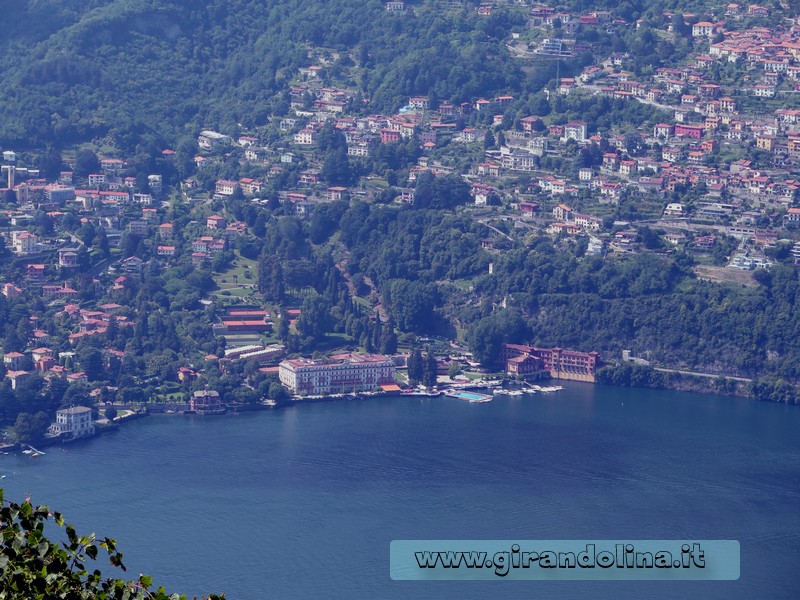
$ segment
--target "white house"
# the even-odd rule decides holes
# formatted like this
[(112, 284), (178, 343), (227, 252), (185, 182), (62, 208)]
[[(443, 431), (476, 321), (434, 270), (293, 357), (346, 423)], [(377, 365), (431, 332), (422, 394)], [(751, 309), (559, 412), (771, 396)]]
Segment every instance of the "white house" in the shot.
[(775, 97), (776, 91), (774, 86), (766, 85), (757, 85), (753, 88), (753, 92), (756, 97), (760, 97), (771, 98)]
[(91, 408), (80, 406), (65, 409), (61, 409), (56, 412), (56, 422), (50, 428), (50, 432), (54, 435), (62, 435), (67, 437), (76, 438), (94, 435), (95, 429), (91, 416)]
[(198, 146), (205, 150), (212, 150), (229, 145), (232, 139), (228, 136), (212, 130), (203, 130), (198, 136)]
[(686, 213), (685, 209), (683, 205), (679, 203), (668, 203), (662, 214), (665, 216), (684, 216)]
[(298, 145), (313, 145), (316, 140), (316, 131), (309, 129), (304, 129), (295, 134), (294, 139), (294, 143)]
[(692, 37), (709, 37), (713, 35), (714, 28), (714, 24), (709, 22), (698, 22), (692, 26)]
[(26, 231), (12, 232), (12, 242), (14, 249), (17, 254), (26, 254), (36, 252), (38, 248), (38, 237), (34, 234)]
[(587, 132), (587, 124), (584, 122), (571, 122), (564, 125), (564, 133), (561, 141), (565, 142), (571, 139), (573, 139), (582, 144), (586, 140)]

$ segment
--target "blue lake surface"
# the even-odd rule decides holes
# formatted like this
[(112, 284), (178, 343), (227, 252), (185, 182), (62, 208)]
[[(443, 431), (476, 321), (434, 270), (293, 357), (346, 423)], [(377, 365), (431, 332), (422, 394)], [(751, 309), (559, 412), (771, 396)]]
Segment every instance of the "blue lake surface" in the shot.
[[(128, 423), (119, 432), (65, 447), (47, 449), (47, 456), (0, 455), (0, 472), (7, 497), (20, 501), (25, 495), (64, 513), (80, 532), (116, 537), (131, 577), (142, 571), (169, 590), (190, 595), (224, 591), (229, 599), (307, 598), (796, 598), (800, 587), (800, 408), (729, 398), (673, 392), (568, 384), (562, 392), (521, 397), (498, 396), (492, 403), (471, 404), (451, 398), (404, 397), (298, 405), (284, 409), (224, 417), (161, 416)], [(389, 541), (396, 539), (684, 539), (739, 539), (742, 553), (741, 579), (727, 582), (394, 582), (389, 577)]]

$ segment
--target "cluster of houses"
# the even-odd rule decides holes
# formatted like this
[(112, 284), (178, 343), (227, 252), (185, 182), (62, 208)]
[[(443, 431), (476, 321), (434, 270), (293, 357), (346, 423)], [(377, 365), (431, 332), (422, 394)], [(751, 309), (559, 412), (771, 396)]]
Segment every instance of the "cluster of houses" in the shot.
[[(717, 236), (681, 232), (682, 221), (697, 220), (758, 247), (774, 245), (777, 238), (756, 227), (768, 224), (792, 228), (800, 224), (800, 212), (795, 206), (800, 195), (800, 179), (791, 173), (800, 158), (800, 110), (773, 105), (742, 109), (747, 94), (771, 99), (785, 90), (787, 101), (796, 90), (800, 28), (793, 18), (775, 28), (752, 27), (737, 31), (734, 26), (744, 17), (767, 17), (770, 10), (754, 5), (743, 6), (732, 4), (723, 7), (726, 20), (707, 22), (687, 14), (696, 50), (685, 64), (659, 68), (649, 77), (635, 76), (629, 69), (636, 57), (617, 52), (598, 64), (588, 66), (576, 78), (562, 78), (555, 92), (565, 95), (604, 95), (618, 100), (648, 103), (668, 113), (671, 118), (634, 134), (639, 140), (635, 153), (630, 150), (630, 133), (592, 133), (593, 124), (584, 122), (550, 123), (534, 114), (518, 119), (513, 129), (503, 131), (503, 146), (485, 153), (485, 161), (473, 166), (471, 177), (474, 202), (483, 206), (492, 195), (511, 201), (524, 218), (536, 215), (542, 195), (552, 197), (554, 223), (545, 224), (549, 233), (587, 234), (598, 225), (581, 216), (576, 223), (561, 207), (575, 197), (592, 198), (599, 204), (618, 203), (627, 194), (635, 198), (663, 198), (663, 217), (671, 227), (664, 240), (676, 246), (688, 242), (698, 248), (711, 249)], [(548, 172), (542, 166), (542, 156), (564, 157), (575, 154), (567, 145), (604, 148), (601, 164), (571, 172)], [(533, 26), (552, 27), (576, 22), (575, 17), (544, 7), (532, 8)], [(735, 63), (747, 85), (724, 84), (717, 79), (713, 67), (718, 62)], [(531, 199), (520, 195), (521, 188), (504, 186), (504, 181), (519, 172), (530, 173), (534, 182)], [(731, 268), (767, 268), (771, 263), (767, 259), (743, 260), (737, 254)], [(694, 202), (669, 202), (691, 189), (700, 190)], [(624, 231), (615, 247), (633, 248)], [(749, 147), (760, 153), (757, 163), (741, 150)], [(553, 52), (559, 40), (546, 39)], [(718, 160), (723, 155), (737, 157), (732, 160)]]
[[(87, 376), (74, 362), (75, 352), (71, 350), (57, 352), (50, 348), (51, 336), (46, 330), (39, 328), (40, 323), (38, 317), (31, 317), (31, 330), (24, 352), (5, 352), (3, 356), (3, 365), (6, 370), (5, 375), (14, 389), (34, 373), (39, 373), (47, 379), (55, 377), (62, 378), (71, 383), (87, 382)], [(82, 339), (106, 333), (112, 320), (119, 327), (126, 327), (134, 325), (133, 321), (122, 313), (126, 307), (113, 303), (100, 305), (96, 310), (85, 309), (76, 304), (66, 304), (55, 317), (58, 325), (74, 332), (67, 335), (67, 341), (71, 347), (75, 347)], [(115, 360), (121, 360), (126, 353), (106, 346), (102, 352), (106, 368)], [(7, 283), (2, 286), (2, 294), (8, 298), (13, 298), (23, 294), (22, 290), (13, 284)]]
[[(15, 275), (0, 284), (0, 292), (10, 301), (41, 299), (47, 306), (56, 308), (52, 322), (42, 323), (38, 317), (31, 317), (30, 333), (21, 352), (5, 351), (3, 357), (4, 375), (14, 389), (37, 372), (46, 379), (61, 378), (70, 383), (86, 383), (87, 377), (75, 360), (75, 347), (84, 339), (98, 337), (106, 369), (125, 354), (111, 347), (106, 338), (110, 327), (125, 328), (135, 324), (128, 316), (131, 295), (148, 262), (135, 255), (123, 259), (117, 250), (126, 233), (146, 241), (151, 250), (152, 260), (167, 263), (177, 257), (179, 245), (197, 267), (227, 249), (233, 239), (247, 232), (246, 224), (212, 213), (192, 227), (197, 237), (185, 239), (173, 223), (165, 219), (164, 209), (153, 201), (162, 194), (160, 174), (151, 176), (147, 195), (136, 191), (134, 179), (122, 176), (127, 163), (120, 159), (104, 158), (100, 160), (102, 171), (79, 180), (70, 172), (62, 172), (57, 182), (45, 181), (35, 171), (18, 167), (16, 153), (5, 152), (3, 168), (7, 186), (2, 193), (14, 192), (17, 200), (0, 213), (7, 225), (1, 233), (6, 251), (5, 263), (17, 267), (7, 273)], [(93, 225), (95, 234), (102, 228), (111, 253), (108, 263), (89, 274), (81, 256), (88, 253), (83, 238), (83, 227), (71, 235), (62, 222), (68, 215), (77, 221), (72, 226)], [(50, 229), (40, 226), (43, 212), (52, 220)], [(54, 330), (59, 341), (50, 340)]]
[(36, 202), (42, 210), (56, 212), (52, 217), (58, 219), (60, 208), (69, 203), (80, 203), (85, 208), (134, 204), (148, 207), (161, 197), (163, 190), (162, 174), (152, 174), (147, 176), (147, 192), (138, 188), (136, 177), (124, 175), (128, 166), (125, 161), (117, 158), (104, 158), (100, 160), (101, 172), (89, 174), (79, 179), (72, 171), (62, 171), (55, 182), (41, 177), (39, 170), (17, 166), (16, 154), (12, 152), (14, 160), (5, 160), (2, 169), (4, 187), (0, 188), (3, 192), (14, 190), (18, 203)]
[[(620, 132), (594, 133), (594, 123), (579, 121), (555, 124), (534, 115), (519, 117), (511, 129), (504, 129), (500, 146), (486, 151), (484, 160), (474, 165), (467, 175), (476, 206), (496, 199), (518, 210), (521, 218), (535, 214), (536, 198), (526, 197), (524, 191), (552, 197), (553, 206), (576, 195), (593, 197), (600, 204), (618, 204), (627, 192), (663, 198), (665, 207), (675, 195), (699, 185), (706, 196), (701, 202), (684, 205), (681, 217), (740, 226), (754, 225), (758, 215), (782, 214), (794, 204), (800, 185), (784, 169), (800, 157), (799, 111), (776, 108), (772, 114), (748, 114), (740, 111), (742, 89), (727, 89), (712, 79), (709, 68), (720, 59), (744, 64), (753, 86), (790, 82), (797, 75), (794, 63), (799, 27), (734, 29), (740, 17), (768, 16), (769, 10), (753, 5), (726, 5), (712, 22), (685, 14), (698, 50), (686, 64), (660, 68), (646, 80), (626, 71), (635, 57), (617, 52), (573, 78), (562, 78), (556, 92), (563, 94), (601, 94), (622, 100), (652, 103), (673, 117), (638, 133), (646, 152), (630, 153), (628, 137)], [(246, 196), (259, 195), (264, 182), (300, 156), (313, 156), (321, 127), (332, 122), (345, 136), (349, 157), (367, 157), (381, 144), (413, 140), (424, 152), (417, 165), (410, 167), (407, 187), (398, 187), (397, 202), (413, 202), (416, 176), (426, 170), (438, 175), (453, 172), (452, 167), (437, 160), (435, 150), (444, 143), (481, 144), (487, 128), (462, 126), (472, 115), (486, 111), (493, 115), (491, 127), (496, 134), (504, 120), (504, 110), (516, 100), (511, 94), (460, 103), (434, 103), (426, 96), (413, 96), (395, 115), (363, 114), (352, 90), (332, 86), (326, 82), (324, 65), (301, 69), (302, 83), (291, 88), (291, 115), (274, 119), (292, 148), (276, 157), (253, 136), (240, 136), (236, 139), (204, 130), (198, 140), (201, 147), (213, 151), (220, 145), (241, 145), (246, 160), (265, 164), (263, 180), (217, 181), (216, 195), (230, 196), (238, 189)], [(302, 171), (298, 185), (301, 191), (285, 190), (278, 197), (300, 217), (308, 217), (317, 203), (366, 194), (363, 189), (326, 186), (317, 168)], [(530, 9), (530, 27), (558, 28), (629, 25), (602, 10), (576, 16), (537, 4)], [(570, 154), (572, 145), (603, 147), (602, 163), (571, 174), (548, 172), (541, 167), (543, 157)], [(545, 228), (552, 233), (580, 234), (597, 230), (601, 221), (579, 214), (577, 221), (557, 219)], [(767, 166), (741, 158), (727, 165), (715, 159), (721, 152), (738, 151), (748, 142), (771, 157)], [(504, 186), (504, 181), (521, 173), (530, 173), (534, 184), (526, 190)], [(402, 3), (389, 3), (386, 10), (397, 11), (409, 9)], [(557, 51), (555, 38), (548, 38), (544, 52)], [(487, 2), (479, 12), (489, 15), (496, 4)], [(676, 217), (665, 209), (664, 218)], [(792, 216), (784, 224), (794, 225)], [(206, 162), (214, 156), (200, 156)]]

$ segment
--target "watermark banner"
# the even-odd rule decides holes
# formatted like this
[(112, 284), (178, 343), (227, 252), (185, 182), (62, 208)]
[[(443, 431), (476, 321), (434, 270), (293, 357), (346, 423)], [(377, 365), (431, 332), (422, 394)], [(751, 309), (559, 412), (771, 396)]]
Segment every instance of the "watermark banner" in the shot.
[(390, 575), (393, 580), (593, 580), (737, 580), (740, 575), (740, 544), (734, 540), (393, 540), (390, 545)]

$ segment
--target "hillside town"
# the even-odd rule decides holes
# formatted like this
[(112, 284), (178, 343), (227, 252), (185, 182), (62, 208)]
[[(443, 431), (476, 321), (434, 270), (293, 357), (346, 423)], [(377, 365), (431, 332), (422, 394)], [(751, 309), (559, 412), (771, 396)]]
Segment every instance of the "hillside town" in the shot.
[[(257, 131), (198, 131), (192, 148), (159, 148), (148, 173), (131, 169), (132, 158), (100, 147), (64, 152), (57, 174), (34, 162), (30, 150), (9, 148), (2, 151), (1, 284), (10, 322), (3, 339), (3, 379), (14, 392), (34, 378), (38, 389), (58, 379), (57, 404), (115, 406), (127, 411), (147, 401), (161, 409), (213, 414), (246, 401), (222, 396), (209, 382), (234, 372), (243, 378), (249, 401), (404, 388), (419, 380), (408, 376), (409, 342), (385, 355), (352, 342), (329, 348), (325, 358), (287, 348), (285, 332), (295, 332), (302, 303), (282, 309), (260, 297), (258, 257), (247, 252), (250, 238), (263, 236), (264, 224), (246, 215), (249, 204), (308, 222), (325, 205), (360, 201), (413, 207), (430, 181), (453, 176), (468, 185), (469, 203), (458, 209), (485, 228), (480, 248), (491, 260), (511, 244), (546, 235), (557, 244), (584, 243), (586, 253), (607, 261), (626, 254), (685, 252), (695, 258), (697, 278), (750, 286), (777, 262), (800, 264), (800, 22), (795, 18), (773, 18), (773, 8), (725, 3), (708, 15), (665, 14), (659, 23), (634, 22), (606, 10), (572, 15), (538, 3), (515, 3), (528, 13), (527, 27), (507, 40), (510, 53), (525, 65), (551, 64), (556, 74), (535, 99), (501, 95), (457, 103), (428, 96), (412, 97), (394, 114), (370, 114), (367, 100), (334, 65), (340, 58), (332, 49), (311, 48), (312, 66), (299, 69), (287, 93), (288, 109)], [(547, 374), (555, 378), (592, 381), (602, 358), (595, 352), (506, 345), (495, 371), (510, 377)], [(622, 31), (645, 31), (653, 40), (691, 48), (680, 62), (652, 70), (638, 70), (636, 54), (626, 51), (597, 56), (585, 39)], [(462, 372), (485, 374), (459, 339), (432, 342), (427, 352), (437, 355), (432, 384), (467, 382)], [(167, 276), (161, 304), (169, 319), (137, 310), (137, 296), (152, 275)], [(63, 407), (52, 432), (94, 433), (79, 411)], [(143, 348), (153, 335), (163, 336), (172, 356), (141, 365)], [(369, 306), (370, 319), (388, 323), (379, 295), (351, 293)], [(561, 62), (580, 56), (592, 58), (576, 72), (562, 77)], [(174, 342), (178, 322), (198, 343), (187, 349)], [(181, 314), (201, 307), (204, 323), (180, 323)], [(477, 13), (488, 18), (508, 3), (482, 3)], [(392, 0), (385, 10), (400, 13), (414, 8)], [(95, 386), (112, 372), (118, 384)], [(4, 412), (19, 410), (10, 400), (2, 401)]]

